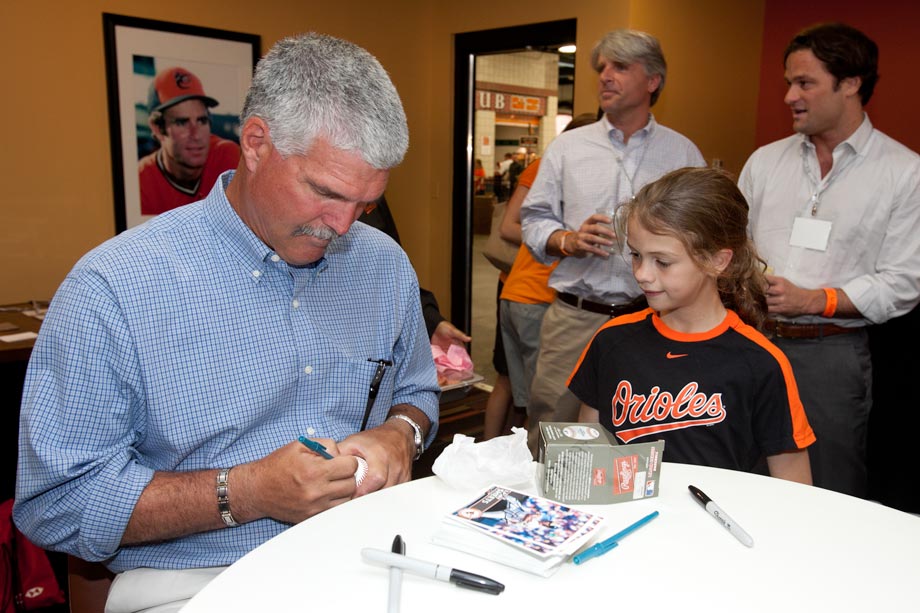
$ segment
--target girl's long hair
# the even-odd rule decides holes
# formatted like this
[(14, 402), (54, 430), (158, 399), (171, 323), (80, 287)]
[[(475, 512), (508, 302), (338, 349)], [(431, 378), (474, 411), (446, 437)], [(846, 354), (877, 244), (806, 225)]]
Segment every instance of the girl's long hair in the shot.
[[(724, 171), (706, 168), (684, 168), (669, 173), (642, 188), (633, 201), (625, 205), (625, 210), (618, 217), (618, 236), (624, 236), (627, 219), (634, 218), (652, 233), (673, 236), (682, 242), (690, 255), (702, 269), (716, 277), (718, 290), (723, 304), (736, 312), (745, 322), (758, 328), (762, 326), (767, 314), (765, 289), (767, 285), (764, 273), (767, 264), (759, 255), (747, 232), (749, 209), (748, 204), (734, 182)], [(721, 273), (715, 270), (709, 265), (709, 257), (722, 249), (730, 249), (733, 255), (729, 264)]]

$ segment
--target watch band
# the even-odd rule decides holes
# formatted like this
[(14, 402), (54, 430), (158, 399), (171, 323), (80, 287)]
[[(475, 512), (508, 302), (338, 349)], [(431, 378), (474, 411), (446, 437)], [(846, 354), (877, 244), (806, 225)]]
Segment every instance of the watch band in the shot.
[(216, 488), (218, 507), (219, 512), (224, 523), (228, 527), (238, 527), (240, 524), (233, 518), (230, 507), (229, 495), (228, 476), (231, 468), (219, 469), (216, 481)]
[(421, 428), (414, 420), (407, 416), (402, 414), (396, 414), (387, 418), (387, 420), (395, 419), (399, 419), (409, 424), (412, 428), (414, 432), (414, 442), (416, 446), (416, 454), (412, 461), (418, 460), (424, 451), (424, 439), (422, 436)]

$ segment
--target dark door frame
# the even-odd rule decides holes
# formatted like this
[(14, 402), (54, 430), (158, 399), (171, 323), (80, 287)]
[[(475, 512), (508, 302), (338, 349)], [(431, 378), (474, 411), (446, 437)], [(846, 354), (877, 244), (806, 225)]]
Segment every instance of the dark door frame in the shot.
[(471, 331), (472, 269), (472, 221), (473, 125), (475, 77), (475, 56), (480, 54), (503, 53), (558, 45), (576, 41), (576, 19), (570, 19), (455, 34), (454, 90), (455, 94), (453, 144), (454, 150), (453, 163), (452, 216), (453, 238), (451, 260), (451, 321), (465, 331)]

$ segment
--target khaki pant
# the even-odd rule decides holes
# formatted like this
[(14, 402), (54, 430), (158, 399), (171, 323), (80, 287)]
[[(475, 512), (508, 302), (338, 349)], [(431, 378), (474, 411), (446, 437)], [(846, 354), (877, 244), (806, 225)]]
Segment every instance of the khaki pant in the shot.
[(580, 401), (567, 389), (567, 382), (583, 351), (599, 327), (610, 320), (609, 316), (582, 310), (556, 299), (548, 308), (544, 316), (540, 332), (540, 348), (527, 408), (528, 420), (528, 444), (536, 460), (539, 440), (539, 421), (569, 422), (578, 420)]

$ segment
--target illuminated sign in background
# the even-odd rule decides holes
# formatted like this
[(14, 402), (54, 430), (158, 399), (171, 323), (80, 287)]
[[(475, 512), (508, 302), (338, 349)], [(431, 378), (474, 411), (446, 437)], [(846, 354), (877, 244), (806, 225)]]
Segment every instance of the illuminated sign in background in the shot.
[(485, 90), (476, 90), (475, 100), (476, 110), (492, 110), (498, 113), (541, 116), (545, 114), (546, 104), (546, 98), (542, 96), (527, 95)]

